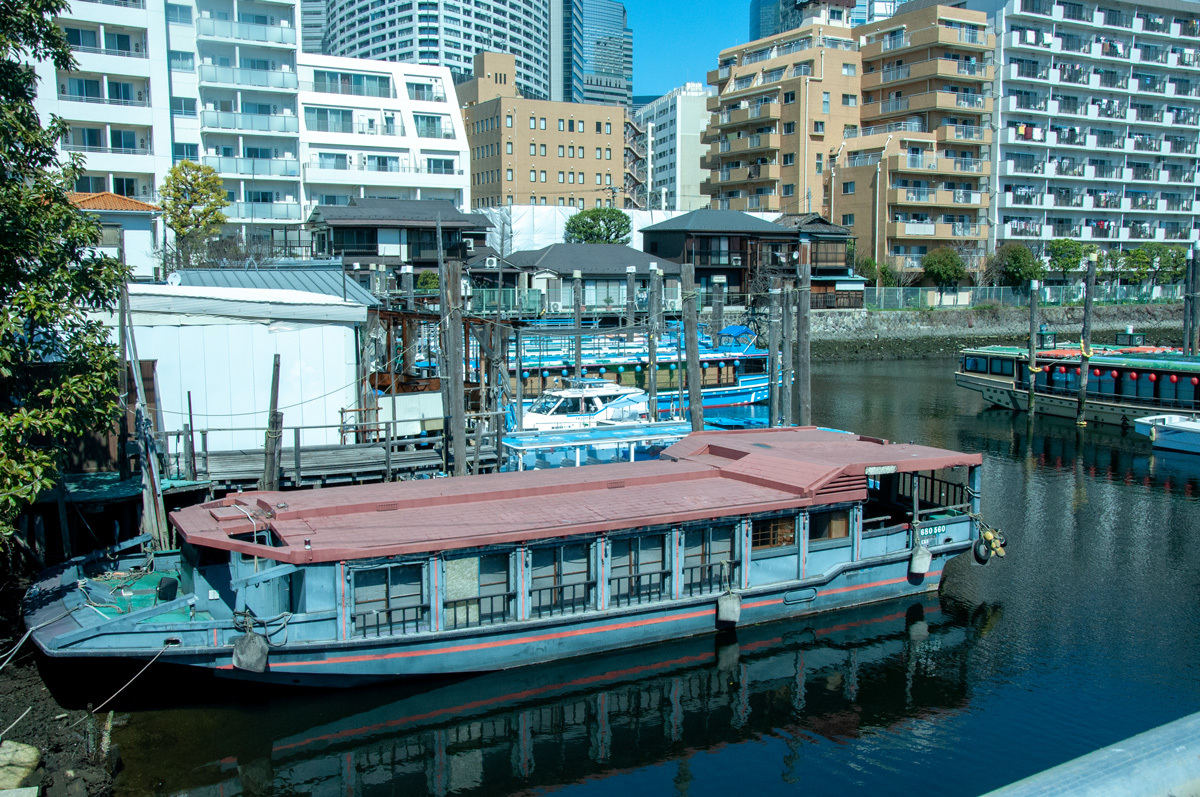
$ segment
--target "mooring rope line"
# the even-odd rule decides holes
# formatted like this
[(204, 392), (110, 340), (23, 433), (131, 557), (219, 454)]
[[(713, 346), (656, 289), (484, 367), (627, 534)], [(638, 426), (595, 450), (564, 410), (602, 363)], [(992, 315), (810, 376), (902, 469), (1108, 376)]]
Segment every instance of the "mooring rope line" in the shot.
[(109, 697), (70, 726), (72, 728), (99, 712), (102, 708), (114, 699), (139, 677), (167, 650), (169, 646), (164, 645), (139, 671)]

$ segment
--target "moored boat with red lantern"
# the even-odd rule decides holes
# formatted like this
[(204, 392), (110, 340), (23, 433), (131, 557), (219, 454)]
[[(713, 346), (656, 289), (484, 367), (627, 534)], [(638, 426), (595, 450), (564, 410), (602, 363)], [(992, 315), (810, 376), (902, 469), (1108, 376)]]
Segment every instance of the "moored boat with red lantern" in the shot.
[[(1186, 356), (1177, 348), (1144, 345), (1144, 337), (1135, 333), (1121, 333), (1116, 346), (1093, 346), (1086, 364), (1089, 370), (1085, 416), (1088, 421), (1130, 426), (1139, 418), (1168, 411), (1200, 412), (1200, 357)], [(1068, 417), (1076, 417), (1083, 355), (1077, 344), (1056, 344), (1052, 335), (1039, 335), (1039, 347), (1032, 367), (1026, 349), (1010, 346), (987, 346), (963, 349), (955, 378), (957, 386), (979, 391), (990, 404), (1027, 412), (1029, 381), (1033, 377), (1038, 412)]]

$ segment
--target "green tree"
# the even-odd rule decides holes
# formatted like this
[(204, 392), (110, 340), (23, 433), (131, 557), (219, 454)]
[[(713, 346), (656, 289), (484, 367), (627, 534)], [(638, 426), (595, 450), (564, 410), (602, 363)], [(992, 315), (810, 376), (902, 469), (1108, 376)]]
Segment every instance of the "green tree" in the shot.
[(1126, 253), (1125, 265), (1130, 277), (1138, 281), (1144, 281), (1148, 279), (1151, 285), (1175, 281), (1181, 277), (1186, 270), (1186, 252), (1182, 247), (1170, 246), (1160, 242), (1148, 242)]
[(175, 267), (196, 265), (205, 256), (208, 245), (227, 221), (222, 209), (229, 204), (222, 181), (214, 168), (183, 159), (174, 165), (167, 174), (161, 190), (161, 204), (165, 222), (175, 235)]
[(30, 63), (49, 60), (60, 72), (75, 67), (64, 33), (52, 20), (68, 8), (66, 0), (5, 0), (0, 15), (0, 172), (5, 176), (0, 182), (0, 541), (12, 533), (16, 516), (57, 479), (67, 447), (86, 433), (110, 428), (117, 412), (116, 351), (98, 314), (114, 310), (127, 273), (121, 263), (91, 254), (100, 232), (98, 220), (74, 207), (67, 198), (83, 164), (76, 156), (62, 165), (55, 145), (67, 133), (67, 124), (57, 117), (44, 129), (33, 106), (38, 81)]
[(1012, 286), (1026, 286), (1030, 280), (1042, 280), (1046, 274), (1043, 262), (1024, 244), (1013, 242), (998, 247), (993, 257), (994, 267), (988, 268), (996, 273), (1005, 284)]
[(898, 282), (896, 273), (890, 268), (886, 262), (882, 264), (877, 263), (874, 258), (866, 257), (857, 260), (855, 266), (855, 273), (867, 280), (870, 286), (889, 287), (896, 287)]
[(440, 287), (440, 282), (438, 272), (431, 270), (427, 270), (420, 272), (417, 278), (415, 288), (415, 290), (429, 292), (438, 291)]
[(1085, 255), (1084, 245), (1075, 239), (1063, 238), (1050, 240), (1046, 245), (1046, 253), (1049, 257), (1051, 270), (1060, 274), (1064, 282), (1068, 281), (1071, 273), (1079, 269)]
[(629, 216), (618, 208), (594, 208), (581, 211), (570, 217), (565, 226), (565, 242), (572, 243), (628, 244), (631, 239), (631, 222)]
[(921, 267), (925, 276), (933, 281), (940, 289), (955, 286), (967, 277), (967, 270), (961, 255), (950, 247), (940, 247), (929, 252), (921, 257)]

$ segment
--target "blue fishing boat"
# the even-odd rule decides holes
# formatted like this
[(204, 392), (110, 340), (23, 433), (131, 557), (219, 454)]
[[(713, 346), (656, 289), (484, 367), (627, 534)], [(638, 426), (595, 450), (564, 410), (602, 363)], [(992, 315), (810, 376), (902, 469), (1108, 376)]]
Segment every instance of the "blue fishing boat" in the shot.
[(36, 643), (47, 655), (85, 660), (109, 657), (159, 660), (272, 683), (345, 685), (380, 678), (490, 671), (675, 639), (935, 590), (948, 560), (962, 554), (982, 563), (1004, 554), (1003, 537), (979, 520), (981, 456), (804, 427), (693, 433), (651, 461), (304, 491), (243, 493), (173, 512), (169, 520), (180, 547), (169, 551), (115, 549), (72, 561), (43, 575), (26, 595), (22, 611)]

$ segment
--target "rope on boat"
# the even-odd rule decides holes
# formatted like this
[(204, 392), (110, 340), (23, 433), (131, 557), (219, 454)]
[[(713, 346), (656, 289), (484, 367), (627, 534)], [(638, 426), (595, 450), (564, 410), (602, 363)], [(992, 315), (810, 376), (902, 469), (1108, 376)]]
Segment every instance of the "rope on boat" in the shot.
[(108, 698), (78, 720), (70, 726), (72, 728), (96, 714), (102, 708), (114, 699), (140, 676), (170, 647), (165, 644), (137, 673)]
[(3, 739), (5, 735), (15, 727), (25, 716), (29, 714), (33, 706), (29, 706), (23, 713), (6, 728), (2, 731), (0, 731), (0, 739)]
[[(274, 617), (268, 618), (258, 618), (251, 609), (233, 612), (235, 628), (246, 633), (252, 633), (256, 627), (262, 627), (263, 635), (269, 645), (274, 646), (286, 645), (288, 641), (288, 625), (293, 615), (289, 612), (284, 612)], [(284, 637), (283, 642), (272, 642), (271, 636), (283, 631)], [(269, 627), (277, 622), (282, 624), (274, 629)]]
[(0, 670), (3, 670), (6, 665), (13, 659), (21, 647), (34, 632), (41, 628), (54, 623), (70, 615), (72, 610), (66, 610), (52, 619), (41, 623), (36, 626), (29, 628), (16, 644), (5, 654), (2, 661), (0, 661)]

